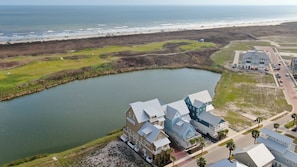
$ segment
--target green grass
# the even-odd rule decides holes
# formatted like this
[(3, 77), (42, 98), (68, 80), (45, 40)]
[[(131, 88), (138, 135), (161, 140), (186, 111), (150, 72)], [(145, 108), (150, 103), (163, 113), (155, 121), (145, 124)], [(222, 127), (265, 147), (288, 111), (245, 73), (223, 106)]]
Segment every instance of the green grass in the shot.
[(226, 141), (219, 144), (218, 146), (224, 146), (229, 142), (233, 141), (233, 139), (230, 139)]
[(248, 130), (243, 133), (243, 135), (245, 135), (252, 134), (250, 133), (254, 130), (258, 130), (263, 127), (263, 124), (260, 124), (259, 128), (258, 126), (255, 128)]
[(284, 125), (284, 127), (288, 129), (292, 128), (295, 124), (294, 125), (294, 120), (291, 121)]

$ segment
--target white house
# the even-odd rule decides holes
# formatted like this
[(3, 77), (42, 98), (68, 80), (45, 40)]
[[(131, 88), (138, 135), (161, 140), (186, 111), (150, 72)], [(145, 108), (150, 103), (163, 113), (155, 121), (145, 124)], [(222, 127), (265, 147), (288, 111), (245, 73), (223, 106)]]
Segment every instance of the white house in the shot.
[(233, 152), (234, 158), (235, 159), (240, 162), (250, 167), (271, 167), (274, 159), (274, 157), (270, 151), (266, 148), (264, 144), (254, 144), (256, 145), (251, 145), (244, 148), (238, 148)]
[(297, 155), (294, 151), (296, 146), (294, 143), (293, 139), (266, 128), (261, 129), (260, 137), (256, 139), (258, 143), (263, 143), (271, 152), (274, 155), (275, 159), (273, 162), (273, 166), (282, 167), (297, 167)]

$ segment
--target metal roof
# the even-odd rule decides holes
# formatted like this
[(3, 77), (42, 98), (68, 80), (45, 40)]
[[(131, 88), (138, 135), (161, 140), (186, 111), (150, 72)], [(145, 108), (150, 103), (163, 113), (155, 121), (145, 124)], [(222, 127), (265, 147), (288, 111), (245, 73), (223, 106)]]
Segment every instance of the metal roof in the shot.
[(289, 145), (293, 143), (293, 139), (284, 135), (283, 135), (279, 133), (266, 128), (264, 128), (260, 131), (263, 133), (273, 138), (288, 144)]
[(147, 121), (150, 119), (149, 116), (153, 116), (160, 117), (165, 115), (163, 111), (162, 107), (159, 100), (157, 99), (153, 99), (145, 102), (135, 102), (130, 104), (130, 106), (132, 109), (135, 115), (137, 122), (140, 123)]
[(148, 122), (147, 122), (139, 129), (138, 133), (140, 136), (144, 136), (148, 142), (153, 143), (161, 131), (161, 130), (150, 123)]
[(187, 116), (189, 114), (189, 110), (185, 102), (183, 101), (185, 100), (181, 100), (179, 101), (178, 101), (162, 106), (165, 111), (166, 118), (170, 120), (172, 120), (176, 115), (178, 112), (178, 116), (181, 117)]
[(188, 114), (189, 114), (189, 110), (184, 100), (180, 100), (172, 103), (170, 103), (166, 105), (173, 109), (177, 110), (181, 116)]
[(199, 120), (200, 119), (214, 126), (215, 126), (223, 122), (225, 122), (223, 119), (210, 113), (211, 112), (201, 112), (203, 113), (199, 114), (198, 118), (199, 116)]
[(235, 160), (231, 161), (226, 159), (222, 159), (224, 160), (221, 160), (215, 163), (210, 165), (209, 167), (249, 167)]
[[(192, 104), (193, 105), (195, 106), (194, 104), (196, 103), (197, 105), (201, 104), (198, 102), (204, 103), (202, 104), (207, 103), (212, 101), (212, 98), (209, 93), (208, 90), (204, 90), (193, 94), (188, 95), (189, 98)], [(197, 100), (197, 102), (194, 101)], [(199, 106), (197, 106), (197, 107), (201, 107)]]
[(286, 151), (284, 155), (282, 156), (285, 158), (297, 164), (297, 154), (294, 152), (290, 151)]
[[(252, 161), (258, 166), (262, 166), (266, 165), (272, 161), (273, 159), (274, 161), (274, 157), (271, 153), (265, 146), (262, 142), (261, 144), (252, 145), (241, 149), (239, 150), (235, 150), (233, 154), (234, 154), (236, 158), (236, 154), (247, 154), (251, 161)], [(240, 161), (239, 158), (238, 160)]]
[(284, 154), (286, 152), (287, 148), (287, 147), (276, 142), (268, 139), (266, 139), (260, 136), (261, 137), (257, 138), (257, 142), (260, 143), (262, 143), (267, 147), (272, 150), (274, 150), (280, 153)]
[(158, 148), (164, 146), (170, 143), (169, 139), (167, 138), (162, 138), (158, 140), (153, 143), (157, 149)]
[(243, 59), (245, 59), (247, 57), (253, 57), (257, 59), (262, 58), (269, 59), (268, 55), (263, 51), (255, 50), (251, 50), (242, 55)]

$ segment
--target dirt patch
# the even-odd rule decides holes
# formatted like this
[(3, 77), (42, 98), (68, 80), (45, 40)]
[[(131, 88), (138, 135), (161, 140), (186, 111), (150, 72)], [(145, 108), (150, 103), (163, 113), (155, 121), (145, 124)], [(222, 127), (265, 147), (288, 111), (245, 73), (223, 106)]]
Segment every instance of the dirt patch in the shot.
[(0, 62), (0, 70), (4, 70), (18, 67), (25, 65), (29, 63), (28, 61), (12, 61), (8, 62)]
[(123, 166), (136, 167), (149, 165), (143, 160), (145, 159), (142, 158), (124, 143), (120, 141), (113, 141), (109, 143), (103, 148), (98, 150), (94, 150), (89, 154), (84, 157), (81, 161), (74, 166), (81, 166), (98, 167), (96, 166), (105, 167), (114, 167)]

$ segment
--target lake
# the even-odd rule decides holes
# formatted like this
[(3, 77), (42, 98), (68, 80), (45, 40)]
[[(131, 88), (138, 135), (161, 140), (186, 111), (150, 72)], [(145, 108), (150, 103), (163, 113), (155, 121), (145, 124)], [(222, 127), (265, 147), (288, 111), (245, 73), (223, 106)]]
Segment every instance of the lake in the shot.
[(164, 104), (176, 101), (184, 98), (189, 94), (207, 89), (213, 97), (214, 89), (221, 76), (220, 74), (202, 70), (188, 69), (178, 69), (176, 70), (154, 70), (140, 71), (94, 78), (80, 81), (76, 81), (34, 94), (14, 99), (10, 101), (0, 102), (0, 164), (12, 161), (21, 158), (36, 154), (58, 152), (80, 145), (105, 135), (111, 131), (125, 126), (125, 113), (128, 108), (130, 103), (138, 101), (144, 101), (157, 98)]

